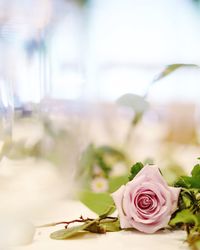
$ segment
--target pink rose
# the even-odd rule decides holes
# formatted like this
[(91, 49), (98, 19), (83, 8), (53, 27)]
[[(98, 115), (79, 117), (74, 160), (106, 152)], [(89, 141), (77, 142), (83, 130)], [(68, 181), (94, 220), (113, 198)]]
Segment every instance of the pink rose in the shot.
[(147, 165), (137, 174), (133, 180), (122, 186), (115, 192), (112, 195), (119, 214), (120, 224), (121, 228), (134, 228), (142, 232), (149, 233), (153, 233), (162, 228), (168, 225), (171, 215), (177, 208), (178, 196), (179, 196), (180, 188), (169, 187), (157, 168), (156, 167)]

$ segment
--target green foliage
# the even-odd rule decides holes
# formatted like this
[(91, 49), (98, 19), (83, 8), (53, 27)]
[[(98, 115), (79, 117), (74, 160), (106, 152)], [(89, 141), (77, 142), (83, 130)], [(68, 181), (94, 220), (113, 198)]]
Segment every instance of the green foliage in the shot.
[(155, 78), (153, 82), (154, 82), (158, 81), (172, 73), (177, 70), (184, 67), (191, 67), (189, 68), (193, 67), (197, 68), (200, 66), (193, 64), (173, 64), (169, 65), (157, 76)]
[(175, 185), (179, 187), (182, 187), (182, 189), (179, 196), (178, 208), (179, 208), (177, 212), (173, 215), (171, 220), (170, 223), (171, 226), (175, 226), (179, 228), (182, 227), (186, 228), (187, 234), (187, 241), (189, 245), (192, 250), (199, 250), (200, 248), (200, 165), (198, 164), (193, 167), (193, 168), (191, 172), (191, 176), (183, 176), (179, 178)]
[(105, 220), (101, 221), (101, 225), (103, 226), (105, 231), (108, 232), (116, 232), (121, 230), (120, 225), (120, 223), (118, 219), (114, 221), (110, 220)]
[(65, 240), (76, 236), (76, 237), (82, 234), (83, 233), (90, 232), (92, 233), (103, 234), (107, 232), (116, 232), (121, 230), (120, 228), (120, 224), (118, 218), (114, 217), (107, 217), (101, 218), (102, 216), (96, 219), (91, 219), (88, 221), (79, 226), (75, 226), (68, 228), (67, 228), (60, 230), (54, 232), (50, 235), (51, 239), (60, 240)]
[(110, 173), (114, 164), (120, 161), (125, 162), (126, 162), (127, 158), (123, 152), (117, 149), (107, 145), (98, 147), (96, 147), (92, 144), (90, 144), (83, 153), (80, 162), (80, 168), (77, 177), (84, 179), (85, 179), (86, 182), (89, 182), (92, 178), (94, 174), (93, 167), (98, 166), (102, 171), (102, 175), (107, 178), (109, 177), (109, 173)]
[(194, 166), (192, 172), (191, 171), (191, 176), (181, 176), (177, 181), (175, 184), (175, 186), (179, 187), (190, 188), (196, 188), (200, 189), (200, 165), (198, 164)]
[(95, 148), (93, 144), (90, 144), (85, 150), (82, 154), (81, 157), (79, 165), (79, 171), (77, 173), (77, 177), (85, 178), (87, 180), (91, 178), (92, 174), (92, 170), (95, 159)]
[(130, 170), (131, 173), (129, 177), (129, 181), (133, 180), (133, 179), (139, 172), (144, 166), (141, 162), (138, 162), (131, 167), (131, 172)]
[(196, 165), (195, 165), (191, 173), (191, 176), (181, 176), (177, 181), (175, 184), (176, 187), (181, 187), (191, 189), (200, 189), (200, 165), (198, 164)]
[(198, 164), (194, 166), (192, 172), (191, 173), (192, 177), (196, 178), (194, 177), (200, 177), (200, 164)]
[(79, 197), (81, 202), (94, 212), (99, 215), (104, 214), (108, 207), (112, 207), (113, 205), (113, 209), (109, 212), (111, 213), (114, 212), (115, 208), (114, 209), (114, 204), (112, 198), (109, 193), (96, 193), (88, 191), (85, 191), (80, 193), (80, 197)]
[(104, 219), (108, 217), (110, 215), (115, 211), (115, 205), (113, 204), (111, 205), (110, 205), (105, 209), (103, 213), (99, 215), (100, 220), (101, 219)]
[[(103, 234), (107, 232), (112, 232), (121, 231), (120, 226), (119, 219), (116, 217), (109, 217), (110, 213), (114, 212), (113, 211), (113, 206), (111, 206), (102, 214), (96, 219), (92, 219), (88, 218), (84, 220), (81, 216), (80, 220), (76, 220), (69, 222), (65, 222), (69, 224), (68, 225), (72, 223), (79, 222), (84, 223), (79, 226), (75, 226), (68, 228), (68, 227), (64, 229), (53, 232), (50, 236), (52, 239), (59, 240), (65, 240), (71, 238), (75, 236), (79, 236), (82, 233), (89, 232), (94, 233)], [(59, 224), (61, 223), (56, 223), (47, 225), (45, 226), (54, 226)]]
[(128, 181), (128, 176), (126, 175), (122, 176), (121, 176), (110, 178), (109, 183), (109, 192), (111, 192), (111, 193), (115, 191), (121, 186), (127, 183)]
[(141, 96), (134, 94), (129, 93), (127, 94), (126, 94), (117, 99), (117, 104), (119, 104), (119, 105), (131, 108), (134, 112), (134, 115), (130, 125), (130, 127), (127, 132), (126, 138), (124, 144), (127, 145), (129, 144), (133, 130), (136, 126), (141, 120), (144, 114), (148, 108), (149, 107), (149, 103), (145, 100), (145, 96)]
[(88, 2), (88, 0), (73, 0), (78, 3), (76, 4), (78, 4), (82, 7), (84, 7)]
[(114, 156), (118, 159), (120, 160), (124, 160), (125, 157), (123, 153), (117, 149), (107, 145), (103, 145), (105, 146), (101, 146), (96, 149), (97, 153), (100, 154), (106, 154)]
[(196, 228), (198, 228), (200, 222), (198, 216), (194, 215), (192, 211), (188, 209), (183, 209), (185, 210), (182, 210), (176, 213), (175, 217), (172, 219), (170, 221), (169, 225), (172, 226), (176, 226), (178, 223), (178, 225), (183, 224), (189, 224), (190, 226), (192, 225)]
[(146, 101), (144, 97), (134, 94), (126, 94), (122, 96), (117, 100), (117, 102), (118, 104), (124, 106), (132, 108), (136, 114), (140, 114), (145, 112), (148, 109), (149, 105), (147, 101)]
[(168, 76), (177, 70), (181, 68), (199, 68), (199, 66), (195, 64), (171, 64), (167, 66), (166, 66), (162, 72), (157, 75), (154, 79), (149, 85), (144, 96), (146, 97), (148, 94), (150, 90), (152, 85), (153, 85), (157, 82)]
[(85, 230), (92, 233), (102, 234), (106, 233), (106, 230), (102, 224), (102, 223), (99, 222), (101, 221), (96, 221), (96, 222), (87, 227)]
[(176, 228), (184, 228), (187, 232), (187, 237), (186, 241), (187, 241), (189, 245), (192, 250), (199, 250), (200, 248), (200, 213), (195, 213), (190, 209), (185, 209), (177, 212), (170, 222), (169, 225)]
[(71, 228), (67, 228), (53, 232), (50, 236), (51, 239), (59, 240), (63, 240), (73, 237), (82, 232), (88, 228), (93, 224), (95, 223), (95, 219), (94, 221), (87, 222), (82, 225), (73, 227)]
[(191, 249), (192, 250), (200, 250), (200, 232), (190, 232), (187, 237), (187, 241)]

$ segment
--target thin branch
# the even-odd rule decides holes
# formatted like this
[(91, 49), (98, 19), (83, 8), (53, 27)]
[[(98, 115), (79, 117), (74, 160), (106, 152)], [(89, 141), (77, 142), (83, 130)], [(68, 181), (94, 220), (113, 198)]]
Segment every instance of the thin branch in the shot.
[[(73, 220), (69, 221), (65, 221), (53, 223), (41, 225), (36, 227), (38, 228), (51, 227), (63, 224), (65, 224), (65, 228), (67, 228), (70, 224), (77, 223), (82, 223), (95, 220), (96, 219), (89, 218), (85, 218), (84, 220), (83, 216), (79, 216), (81, 217), (78, 219)], [(108, 216), (106, 217), (101, 219), (100, 217), (99, 220), (99, 221), (107, 219), (114, 220), (114, 221), (118, 219), (117, 217)]]

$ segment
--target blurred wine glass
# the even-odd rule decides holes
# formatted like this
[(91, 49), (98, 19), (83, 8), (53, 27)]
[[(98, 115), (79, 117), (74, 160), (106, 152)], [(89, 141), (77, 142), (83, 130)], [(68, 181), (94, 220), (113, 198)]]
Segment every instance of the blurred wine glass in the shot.
[(4, 144), (5, 143), (10, 143), (11, 141), (12, 132), (13, 116), (13, 103), (12, 88), (11, 84), (4, 79), (0, 78), (0, 146), (1, 148)]
[(0, 62), (2, 78), (13, 83), (14, 104), (15, 108), (23, 111), (28, 106), (29, 108), (31, 103), (38, 103), (41, 99), (43, 86), (44, 74), (44, 68), (42, 64), (45, 64), (41, 59), (45, 49), (45, 45), (43, 35), (45, 27), (48, 25), (50, 19), (52, 6), (50, 0), (35, 1), (31, 0), (0, 0), (0, 42), (1, 58)]

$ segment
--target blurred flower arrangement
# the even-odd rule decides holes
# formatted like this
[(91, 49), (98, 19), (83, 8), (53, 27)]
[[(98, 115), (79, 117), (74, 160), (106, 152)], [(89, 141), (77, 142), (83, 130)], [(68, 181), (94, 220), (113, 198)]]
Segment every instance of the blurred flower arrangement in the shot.
[[(182, 67), (191, 67), (198, 68), (198, 65), (188, 64), (174, 64), (166, 67), (150, 84), (144, 96), (140, 96), (133, 94), (126, 94), (120, 97), (117, 101), (118, 105), (131, 109), (133, 112), (133, 117), (124, 137), (124, 142), (120, 145), (109, 146), (107, 145), (97, 147), (93, 144), (89, 145), (82, 155), (78, 175), (83, 182), (86, 190), (90, 190), (93, 192), (112, 192), (114, 191), (127, 181), (128, 172), (130, 171), (131, 161), (143, 160), (144, 163), (154, 163), (154, 160), (163, 166), (162, 170), (166, 180), (169, 184), (173, 185), (178, 176), (183, 175), (190, 171), (190, 166), (195, 163), (194, 160), (198, 157), (199, 151), (199, 144), (197, 132), (191, 121), (191, 130), (194, 131), (187, 136), (187, 131), (182, 131), (179, 126), (176, 132), (169, 129), (162, 131), (162, 135), (158, 140), (154, 137), (152, 141), (148, 142), (148, 134), (146, 138), (145, 129), (149, 130), (149, 123), (145, 128), (143, 119), (150, 109), (150, 105), (147, 101), (147, 97), (151, 87), (158, 81)], [(145, 151), (146, 145), (151, 149), (155, 148), (156, 153), (149, 156)], [(171, 135), (175, 133), (180, 135), (178, 139)], [(153, 134), (156, 138), (155, 133), (159, 133), (159, 127), (156, 127), (157, 131)], [(141, 149), (141, 154), (138, 155), (137, 147)], [(193, 110), (189, 110), (189, 112), (193, 112)], [(191, 113), (189, 117), (193, 117)], [(160, 125), (167, 127), (166, 123), (165, 125)], [(144, 144), (140, 142), (144, 140)]]
[[(191, 146), (179, 143), (174, 143), (173, 138), (169, 139), (168, 135), (169, 131), (165, 129), (160, 131), (158, 124), (154, 133), (155, 123), (153, 125), (151, 139), (146, 133), (149, 129), (150, 123), (144, 124), (145, 117), (151, 109), (150, 105), (147, 101), (147, 97), (151, 86), (174, 71), (182, 67), (197, 67), (196, 65), (174, 64), (166, 67), (154, 80), (149, 86), (144, 96), (140, 96), (133, 94), (126, 94), (118, 99), (116, 109), (126, 109), (130, 110), (131, 118), (130, 125), (128, 118), (126, 129), (120, 127), (120, 124), (117, 130), (124, 130), (123, 139), (119, 144), (113, 143), (97, 145), (94, 138), (91, 138), (89, 132), (85, 133), (86, 129), (82, 125), (85, 121), (82, 117), (74, 118), (63, 114), (51, 116), (34, 116), (16, 117), (12, 143), (8, 142), (3, 145), (1, 152), (1, 157), (6, 156), (10, 159), (18, 159), (26, 157), (30, 157), (44, 159), (52, 163), (70, 175), (73, 173), (74, 180), (78, 179), (80, 186), (87, 190), (94, 192), (112, 192), (127, 181), (127, 177), (130, 170), (131, 162), (141, 160), (145, 163), (153, 163), (156, 158), (156, 163), (160, 164), (164, 167), (162, 170), (168, 183), (173, 184), (176, 178), (186, 172), (184, 162), (189, 166), (194, 163), (185, 160), (188, 159), (195, 159), (198, 155), (198, 139), (197, 134), (193, 134), (193, 139), (189, 138)], [(147, 147), (152, 153), (144, 152)], [(114, 122), (115, 117), (113, 117), (111, 122)], [(161, 128), (167, 125), (161, 124)], [(155, 134), (161, 133), (161, 137)], [(121, 120), (126, 119), (122, 116)], [(88, 143), (88, 146), (84, 146)]]
[(96, 147), (92, 144), (87, 147), (81, 158), (79, 172), (78, 170), (77, 176), (82, 183), (83, 181), (83, 186), (87, 189), (91, 190), (98, 193), (101, 192), (112, 192), (115, 188), (124, 183), (127, 178), (128, 169), (129, 163), (128, 158), (124, 152), (110, 146), (104, 146)]

